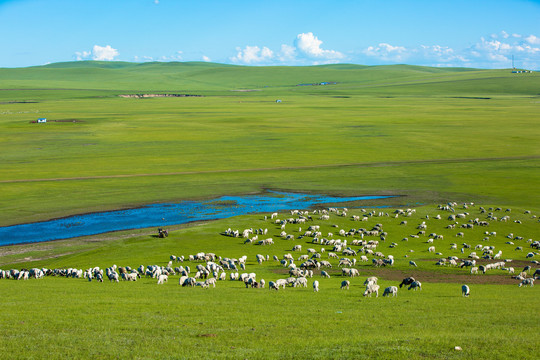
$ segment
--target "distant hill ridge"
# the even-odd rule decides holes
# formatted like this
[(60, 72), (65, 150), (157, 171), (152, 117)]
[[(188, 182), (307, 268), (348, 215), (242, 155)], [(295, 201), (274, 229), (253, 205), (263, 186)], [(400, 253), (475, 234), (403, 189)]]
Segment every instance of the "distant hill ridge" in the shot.
[[(340, 64), (309, 66), (246, 66), (201, 62), (156, 62), (138, 63), (114, 61), (74, 61), (23, 68), (0, 68), (0, 88), (5, 89), (26, 89), (116, 91), (117, 95), (130, 93), (143, 94), (161, 93), (210, 95), (246, 89), (261, 90), (255, 93), (251, 91), (249, 96), (258, 96), (275, 93), (277, 97), (286, 92), (323, 94), (328, 92), (353, 94), (412, 95), (423, 94), (430, 95), (463, 95), (484, 96), (496, 94), (519, 94), (538, 95), (538, 73), (513, 74), (511, 69), (499, 70), (487, 70), (468, 68), (450, 68), (407, 65), (392, 65), (372, 66), (349, 64)], [(323, 86), (298, 87), (299, 84), (316, 84), (335, 83), (331, 88)]]

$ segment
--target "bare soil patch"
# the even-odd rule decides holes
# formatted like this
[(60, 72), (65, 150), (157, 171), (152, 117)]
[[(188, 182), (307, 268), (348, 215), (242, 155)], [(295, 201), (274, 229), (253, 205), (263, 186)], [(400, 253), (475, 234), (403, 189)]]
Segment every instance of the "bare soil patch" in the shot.
[[(472, 275), (468, 273), (462, 274), (452, 274), (441, 272), (413, 269), (407, 271), (388, 267), (374, 268), (358, 268), (362, 282), (364, 277), (375, 276), (382, 279), (400, 282), (405, 278), (412, 277), (421, 282), (432, 283), (456, 283), (479, 284), (499, 284), (514, 285), (519, 283), (509, 275), (487, 274), (482, 274)], [(341, 276), (341, 269), (324, 269), (332, 276)], [(277, 274), (282, 275), (288, 274), (288, 269), (276, 269), (271, 271)], [(314, 276), (320, 276), (320, 271), (314, 271)], [(347, 277), (342, 277), (345, 279), (351, 279)]]

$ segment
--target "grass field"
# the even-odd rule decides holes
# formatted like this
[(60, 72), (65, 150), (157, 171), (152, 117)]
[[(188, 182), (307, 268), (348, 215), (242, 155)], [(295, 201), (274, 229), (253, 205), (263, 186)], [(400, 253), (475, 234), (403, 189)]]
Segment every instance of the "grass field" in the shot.
[[(394, 267), (376, 268), (370, 263), (356, 263), (361, 277), (351, 279), (351, 290), (339, 290), (343, 277), (335, 259), (328, 280), (314, 272), (322, 290), (315, 294), (311, 286), (274, 291), (245, 288), (242, 282), (225, 280), (209, 290), (179, 287), (177, 274), (159, 287), (154, 279), (114, 283), (52, 277), (22, 281), (0, 280), (0, 358), (138, 358), (142, 359), (243, 358), (346, 358), (533, 359), (540, 343), (534, 336), (539, 330), (537, 287), (519, 288), (506, 270), (490, 270), (487, 274), (471, 275), (468, 269), (434, 265), (439, 258), (467, 258), (477, 245), (492, 246), (518, 272), (540, 255), (526, 258), (532, 241), (539, 240), (539, 200), (540, 170), (539, 74), (513, 74), (508, 70), (444, 69), (400, 65), (373, 67), (341, 65), (306, 67), (244, 67), (202, 63), (167, 63), (75, 62), (20, 69), (0, 69), (0, 227), (87, 212), (133, 207), (150, 203), (261, 192), (264, 188), (349, 195), (402, 195), (391, 200), (351, 204), (347, 218), (332, 214), (329, 221), (314, 220), (325, 234), (360, 227), (369, 229), (379, 222), (389, 236), (376, 250), (396, 258)], [(0, 268), (78, 268), (167, 264), (169, 256), (213, 252), (224, 257), (248, 256), (247, 270), (268, 281), (288, 277), (288, 271), (271, 258), (288, 253), (294, 244), (302, 244), (303, 252), (293, 254), (295, 259), (311, 247), (320, 252), (323, 245), (311, 243), (312, 238), (297, 239), (311, 224), (285, 226), (295, 241), (281, 240), (279, 227), (260, 214), (173, 227), (168, 238), (157, 239), (153, 228), (37, 244), (0, 248)], [(363, 281), (374, 274), (383, 289), (410, 275), (423, 282), (423, 291), (400, 290), (396, 298), (363, 298)], [(275, 246), (244, 245), (242, 240), (219, 234), (227, 229), (268, 228)], [(456, 212), (470, 212), (454, 229), (447, 229), (449, 212), (437, 210), (437, 203), (473, 202), (477, 205)], [(397, 207), (417, 209), (411, 217), (374, 216), (366, 222), (353, 222), (350, 217), (374, 206), (389, 206), (373, 210), (391, 213)], [(508, 222), (490, 220), (489, 227), (458, 228), (473, 219), (487, 220), (479, 207), (502, 207), (493, 216), (511, 216)], [(445, 236), (433, 244), (441, 254), (428, 253), (427, 237), (412, 238), (421, 222), (426, 220), (428, 231)], [(202, 97), (122, 98), (121, 94), (194, 94)], [(270, 254), (270, 261), (257, 265), (255, 254)], [(469, 299), (460, 295), (463, 282), (472, 287)], [(47, 117), (47, 124), (30, 123), (40, 117)], [(336, 81), (336, 85), (296, 85)], [(486, 241), (484, 232), (498, 232)], [(499, 261), (478, 259), (479, 265)]]
[[(538, 206), (538, 197), (533, 190), (539, 182), (538, 74), (513, 74), (505, 70), (439, 69), (405, 66), (367, 67), (342, 65), (315, 67), (244, 67), (194, 63), (148, 64), (81, 62), (20, 69), (0, 69), (3, 90), (0, 94), (0, 184), (3, 193), (1, 225), (41, 220), (78, 213), (135, 206), (148, 203), (260, 191), (263, 187), (304, 191), (322, 191), (354, 195), (386, 192), (410, 196), (406, 201), (410, 203), (447, 200), (480, 201), (511, 205)], [(117, 97), (129, 93), (161, 93), (196, 94), (204, 97), (135, 99)], [(296, 86), (334, 80), (336, 85), (314, 86)], [(38, 117), (49, 118), (48, 124), (30, 124)], [(260, 90), (249, 92), (230, 91), (242, 89)], [(49, 179), (67, 179), (63, 181), (44, 181)]]
[[(14, 358), (40, 357), (47, 352), (53, 358), (371, 358), (462, 358), (481, 357), (487, 354), (496, 359), (533, 358), (538, 341), (528, 335), (538, 332), (538, 316), (535, 310), (539, 304), (536, 287), (519, 288), (506, 270), (490, 270), (485, 274), (471, 275), (469, 269), (434, 265), (438, 258), (451, 256), (466, 257), (478, 244), (492, 246), (514, 261), (506, 264), (519, 272), (528, 261), (525, 256), (529, 248), (525, 240), (511, 239), (515, 245), (507, 244), (506, 234), (511, 232), (526, 239), (538, 234), (538, 221), (522, 209), (513, 208), (510, 217), (523, 223), (494, 221), (486, 228), (467, 229), (463, 238), (454, 236), (459, 230), (446, 229), (448, 212), (436, 210), (434, 206), (423, 206), (411, 217), (372, 217), (366, 222), (353, 222), (351, 218), (332, 215), (329, 221), (314, 220), (324, 234), (354, 227), (370, 229), (379, 222), (388, 233), (387, 240), (376, 249), (396, 259), (392, 268), (375, 268), (370, 262), (357, 264), (361, 277), (351, 278), (342, 276), (336, 260), (331, 259), (330, 279), (321, 278), (317, 269), (307, 288), (286, 288), (277, 292), (266, 289), (246, 289), (241, 281), (219, 281), (215, 289), (183, 288), (178, 285), (178, 275), (170, 277), (169, 282), (158, 286), (155, 279), (144, 277), (136, 282), (104, 283), (54, 277), (24, 281), (1, 280), (0, 285), (4, 298), (0, 320), (3, 336), (0, 342), (0, 349)], [(141, 230), (116, 234), (117, 240), (111, 240), (109, 235), (31, 245), (3, 247), (0, 268), (46, 267), (51, 268), (78, 268), (119, 266), (166, 265), (170, 255), (186, 256), (200, 252), (213, 252), (224, 257), (248, 256), (246, 271), (270, 281), (288, 277), (287, 269), (272, 259), (273, 255), (293, 254), (296, 259), (312, 246), (326, 259), (331, 247), (312, 243), (312, 238), (285, 240), (279, 237), (280, 227), (261, 215), (251, 215), (190, 226), (172, 232), (168, 238), (160, 239)], [(396, 298), (363, 298), (365, 277), (378, 276), (381, 289), (398, 284), (404, 277), (413, 276), (424, 284), (421, 291), (400, 290)], [(248, 227), (267, 227), (276, 244), (271, 246), (243, 245), (243, 239), (220, 235), (228, 227), (241, 230)], [(429, 253), (426, 235), (415, 240), (416, 227), (422, 220), (426, 222), (428, 231), (445, 236), (434, 244), (442, 254)], [(463, 255), (459, 249), (450, 250), (451, 243), (472, 245)], [(305, 231), (299, 232), (297, 225), (287, 224), (286, 231), (297, 237)], [(257, 253), (270, 256), (270, 261), (258, 265), (254, 258)], [(471, 297), (460, 296), (463, 282), (471, 286)], [(351, 290), (339, 290), (340, 282), (345, 279), (351, 280)], [(320, 282), (321, 291), (314, 294), (310, 283), (315, 279)], [(468, 209), (471, 219), (480, 215), (479, 206)], [(498, 234), (482, 242), (486, 229)], [(302, 252), (290, 252), (295, 243), (303, 246)], [(419, 266), (415, 269), (407, 263), (414, 259)], [(477, 260), (483, 265), (499, 260)], [(198, 262), (185, 262), (192, 270)], [(434, 220), (435, 214), (441, 214), (444, 219)], [(282, 213), (280, 219), (292, 217), (287, 213)], [(356, 209), (349, 214), (365, 214)], [(455, 351), (454, 346), (460, 346), (464, 351)], [(502, 218), (505, 212), (494, 212)], [(520, 244), (524, 251), (514, 250)], [(399, 225), (405, 219), (408, 225)]]

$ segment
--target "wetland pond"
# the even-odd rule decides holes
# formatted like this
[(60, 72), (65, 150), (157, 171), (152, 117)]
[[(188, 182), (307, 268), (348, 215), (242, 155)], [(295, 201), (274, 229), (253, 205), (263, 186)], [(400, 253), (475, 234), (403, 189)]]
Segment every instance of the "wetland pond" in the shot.
[(279, 211), (296, 209), (303, 210), (317, 205), (328, 204), (340, 204), (352, 201), (389, 198), (393, 196), (374, 196), (336, 197), (324, 195), (318, 195), (269, 191), (261, 195), (228, 196), (202, 201), (184, 201), (177, 203), (166, 203), (154, 204), (131, 209), (92, 213), (40, 222), (0, 227), (0, 246), (16, 244), (40, 242), (92, 235), (122, 230), (146, 228), (151, 227), (161, 227), (198, 221), (221, 219), (241, 215), (257, 213), (270, 213)]

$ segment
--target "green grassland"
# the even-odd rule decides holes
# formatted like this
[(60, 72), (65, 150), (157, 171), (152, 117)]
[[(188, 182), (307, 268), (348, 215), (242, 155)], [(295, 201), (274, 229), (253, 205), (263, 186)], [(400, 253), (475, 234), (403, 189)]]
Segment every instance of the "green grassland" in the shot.
[[(513, 207), (512, 212), (494, 211), (495, 216), (510, 215), (509, 222), (491, 221), (489, 226), (470, 229), (446, 229), (448, 212), (438, 210), (433, 206), (422, 206), (410, 217), (375, 216), (364, 222), (353, 222), (350, 215), (366, 213), (352, 209), (346, 218), (332, 213), (330, 220), (324, 221), (313, 215), (314, 221), (304, 225), (286, 224), (286, 232), (295, 236), (296, 240), (285, 240), (279, 236), (280, 226), (259, 214), (197, 224), (173, 231), (168, 238), (160, 239), (141, 230), (110, 235), (4, 248), (0, 268), (80, 268), (117, 266), (166, 265), (170, 255), (186, 256), (200, 252), (213, 252), (222, 257), (248, 256), (246, 272), (254, 272), (268, 282), (287, 277), (287, 270), (271, 258), (289, 253), (296, 259), (312, 246), (333, 264), (330, 279), (322, 278), (317, 270), (306, 288), (286, 288), (275, 292), (268, 289), (247, 289), (241, 281), (219, 281), (215, 289), (185, 288), (178, 285), (178, 275), (171, 276), (168, 283), (156, 286), (156, 280), (144, 277), (136, 282), (111, 283), (52, 277), (25, 281), (0, 280), (2, 299), (0, 350), (12, 358), (42, 357), (46, 352), (53, 358), (317, 358), (425, 358), (456, 359), (489, 356), (494, 359), (533, 358), (539, 342), (532, 335), (538, 331), (538, 315), (535, 309), (540, 305), (535, 287), (519, 288), (506, 270), (490, 270), (485, 274), (471, 275), (469, 269), (434, 265), (438, 258), (452, 256), (463, 258), (475, 250), (476, 245), (492, 246), (514, 261), (506, 263), (518, 272), (529, 262), (525, 256), (530, 248), (525, 240), (538, 235), (538, 220), (522, 209)], [(376, 249), (396, 259), (392, 268), (376, 268), (370, 263), (357, 262), (360, 278), (343, 277), (335, 259), (327, 258), (332, 247), (312, 243), (312, 237), (298, 238), (310, 225), (320, 224), (323, 235), (343, 229), (371, 228), (380, 223), (389, 236)], [(386, 286), (398, 285), (401, 279), (411, 275), (424, 284), (421, 291), (399, 290), (397, 298), (365, 298), (363, 282), (367, 276), (378, 276), (382, 291)], [(266, 227), (276, 244), (269, 246), (244, 244), (244, 239), (221, 235), (229, 226), (235, 229)], [(428, 231), (445, 236), (433, 244), (442, 255), (427, 252), (427, 236), (412, 237), (421, 221), (426, 221)], [(470, 214), (460, 222), (464, 224), (477, 217), (485, 218), (477, 205), (464, 210)], [(470, 284), (471, 295), (468, 299), (461, 296), (462, 283)], [(340, 290), (340, 282), (345, 279), (351, 280), (351, 290)], [(255, 254), (269, 255), (270, 260), (258, 265)], [(311, 280), (320, 281), (320, 293), (312, 292)], [(483, 241), (485, 230), (496, 231), (497, 235)], [(296, 243), (304, 246), (301, 252), (290, 251)], [(463, 253), (459, 250), (464, 242), (472, 246)], [(507, 239), (510, 232), (524, 240)], [(297, 217), (283, 212), (279, 219)], [(477, 260), (483, 265), (499, 260)], [(193, 269), (198, 262), (182, 263)], [(451, 243), (459, 243), (458, 249), (450, 250)], [(414, 260), (419, 267), (411, 267), (408, 260)], [(463, 238), (455, 236), (460, 230), (465, 233)], [(391, 215), (394, 209), (381, 209)], [(522, 246), (524, 251), (515, 251), (516, 246)], [(455, 351), (454, 346), (460, 346), (464, 351)], [(364, 240), (379, 240), (376, 236)]]
[[(397, 259), (392, 268), (376, 268), (370, 263), (357, 262), (361, 277), (352, 279), (350, 291), (338, 288), (344, 278), (334, 259), (330, 280), (315, 274), (322, 290), (315, 294), (310, 286), (282, 290), (246, 289), (242, 282), (226, 280), (209, 289), (179, 287), (177, 275), (158, 287), (155, 279), (143, 278), (136, 282), (101, 283), (54, 277), (24, 281), (0, 280), (0, 358), (119, 358), (164, 359), (257, 358), (534, 359), (539, 344), (538, 287), (519, 288), (506, 270), (493, 270), (474, 276), (466, 269), (435, 265), (438, 258), (452, 256), (466, 258), (477, 244), (493, 246), (518, 272), (530, 263), (528, 239), (539, 240), (540, 186), (540, 74), (512, 74), (510, 70), (449, 69), (408, 66), (329, 65), (308, 67), (246, 67), (204, 63), (168, 63), (72, 62), (20, 69), (0, 69), (0, 227), (87, 212), (135, 207), (143, 204), (262, 192), (267, 189), (347, 195), (400, 195), (387, 201), (351, 203), (347, 218), (333, 214), (328, 222), (315, 219), (323, 234), (360, 227), (369, 229), (380, 222), (389, 236), (376, 249)], [(210, 222), (173, 226), (169, 238), (157, 239), (154, 229), (133, 230), (67, 240), (0, 248), (0, 268), (79, 268), (119, 266), (166, 265), (170, 256), (212, 252), (224, 257), (248, 256), (247, 270), (268, 281), (289, 276), (286, 269), (271, 259), (274, 254), (280, 258), (296, 244), (321, 250), (322, 246), (297, 237), (312, 224), (285, 226), (297, 239), (290, 242), (279, 238), (280, 227), (258, 214)], [(490, 226), (447, 230), (449, 212), (437, 210), (437, 204), (450, 201), (477, 203), (472, 208), (455, 210), (470, 213), (458, 226), (476, 218), (487, 219), (478, 206), (503, 208), (493, 212), (496, 217), (511, 216), (508, 222), (489, 220)], [(396, 298), (363, 298), (364, 279), (376, 274), (383, 289), (411, 275), (423, 282), (423, 291), (400, 290)], [(275, 246), (244, 245), (242, 240), (219, 234), (227, 229), (268, 228)], [(350, 216), (372, 208), (391, 214), (396, 207), (414, 207), (418, 212), (409, 218), (372, 217), (366, 222), (353, 222)], [(445, 236), (434, 244), (441, 255), (428, 252), (427, 237), (412, 238), (422, 220), (428, 224), (427, 232)], [(188, 94), (200, 97), (121, 98), (127, 94)], [(471, 285), (471, 298), (461, 297), (462, 283)], [(270, 261), (257, 265), (255, 254), (270, 254)], [(30, 123), (40, 117), (47, 117), (47, 124)], [(337, 82), (331, 85), (297, 86), (322, 82)], [(484, 241), (485, 231), (498, 233)], [(473, 247), (460, 252), (464, 242)], [(480, 265), (496, 260), (479, 260)]]
[[(198, 63), (152, 63), (148, 64), (81, 62), (20, 69), (0, 69), (2, 88), (0, 92), (0, 184), (3, 196), (0, 226), (92, 211), (129, 207), (149, 203), (261, 191), (265, 188), (356, 194), (390, 193), (409, 196), (406, 202), (456, 200), (469, 201), (480, 200), (509, 205), (538, 206), (537, 186), (539, 182), (539, 74), (513, 74), (507, 70), (442, 69), (406, 66), (367, 67), (350, 65), (307, 67), (245, 67)], [(119, 98), (118, 94), (168, 93), (204, 95), (200, 97), (133, 99)], [(314, 86), (296, 86), (334, 80), (336, 85)], [(48, 117), (48, 124), (30, 124), (38, 117)], [(24, 182), (39, 179), (66, 179), (62, 181)], [(248, 93), (230, 90), (256, 90)]]

